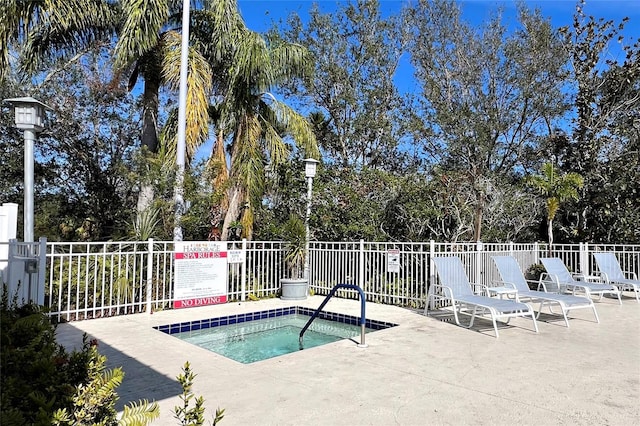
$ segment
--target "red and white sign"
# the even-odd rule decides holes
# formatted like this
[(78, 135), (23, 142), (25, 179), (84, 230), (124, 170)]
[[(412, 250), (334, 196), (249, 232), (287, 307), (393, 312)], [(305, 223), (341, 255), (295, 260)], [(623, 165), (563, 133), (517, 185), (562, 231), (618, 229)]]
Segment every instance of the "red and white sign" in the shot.
[(223, 303), (227, 302), (227, 247), (226, 242), (175, 242), (174, 285), (174, 308), (184, 308)]

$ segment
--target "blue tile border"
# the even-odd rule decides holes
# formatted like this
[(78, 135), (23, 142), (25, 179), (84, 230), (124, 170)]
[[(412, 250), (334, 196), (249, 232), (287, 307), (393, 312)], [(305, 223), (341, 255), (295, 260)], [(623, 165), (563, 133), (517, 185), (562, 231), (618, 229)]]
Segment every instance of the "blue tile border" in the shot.
[[(280, 308), (242, 314), (236, 314), (222, 317), (198, 320), (187, 322), (162, 325), (152, 327), (155, 329), (167, 334), (173, 334), (210, 328), (264, 319), (297, 314), (308, 316), (312, 316), (316, 309), (294, 306), (292, 307)], [(345, 324), (355, 325), (359, 325), (360, 321), (359, 317), (348, 315), (322, 311), (318, 316), (318, 318)], [(379, 330), (397, 326), (398, 324), (382, 321), (366, 319), (365, 324), (366, 327), (373, 330)]]

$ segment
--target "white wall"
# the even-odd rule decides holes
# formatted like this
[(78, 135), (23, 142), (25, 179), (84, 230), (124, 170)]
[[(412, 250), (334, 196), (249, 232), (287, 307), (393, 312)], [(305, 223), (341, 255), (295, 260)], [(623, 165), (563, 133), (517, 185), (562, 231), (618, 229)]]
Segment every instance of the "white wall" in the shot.
[(17, 225), (18, 205), (14, 203), (4, 203), (0, 208), (0, 277), (2, 278), (2, 282), (8, 282), (8, 268), (9, 240), (16, 238), (17, 232)]

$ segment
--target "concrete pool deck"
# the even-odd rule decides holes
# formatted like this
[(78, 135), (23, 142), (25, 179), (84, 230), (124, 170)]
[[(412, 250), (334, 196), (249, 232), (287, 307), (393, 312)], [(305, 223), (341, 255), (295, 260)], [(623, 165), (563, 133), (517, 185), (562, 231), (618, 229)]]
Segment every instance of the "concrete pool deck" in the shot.
[[(568, 330), (560, 316), (542, 315), (538, 324), (540, 333), (533, 332), (531, 321), (518, 318), (499, 326), (500, 338), (496, 340), (490, 321), (481, 320), (470, 330), (454, 325), (451, 315), (441, 312), (428, 317), (419, 312), (394, 306), (367, 303), (367, 318), (397, 323), (397, 327), (366, 334), (367, 348), (359, 348), (354, 341), (346, 340), (246, 365), (236, 362), (153, 329), (154, 326), (290, 306), (318, 307), (324, 298), (315, 296), (303, 301), (285, 301), (274, 299), (90, 320), (61, 324), (57, 330), (58, 341), (69, 348), (80, 347), (83, 333), (99, 340), (99, 351), (107, 356), (109, 367), (122, 366), (126, 375), (118, 390), (120, 404), (145, 398), (159, 402), (162, 417), (152, 424), (177, 425), (172, 412), (179, 403), (180, 386), (175, 378), (188, 360), (196, 374), (194, 393), (205, 398), (206, 424), (210, 423), (217, 407), (226, 409), (222, 425), (377, 425), (476, 424), (499, 425), (528, 424), (542, 425), (569, 424), (629, 425), (640, 423), (640, 304), (630, 297), (623, 298), (623, 306), (611, 298), (596, 302), (601, 324), (596, 324), (591, 310), (572, 311)], [(323, 310), (360, 316), (360, 302), (354, 300), (332, 299)]]

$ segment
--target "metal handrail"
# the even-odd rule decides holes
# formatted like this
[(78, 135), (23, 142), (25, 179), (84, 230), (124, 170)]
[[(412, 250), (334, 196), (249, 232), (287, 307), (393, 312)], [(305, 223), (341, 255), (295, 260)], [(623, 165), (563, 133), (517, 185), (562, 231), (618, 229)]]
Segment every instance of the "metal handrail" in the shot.
[(365, 309), (365, 295), (363, 291), (359, 286), (351, 284), (336, 284), (321, 304), (315, 311), (311, 317), (304, 326), (299, 335), (299, 342), (300, 348), (302, 348), (303, 342), (303, 336), (305, 332), (324, 307), (339, 288), (356, 290), (360, 293), (361, 309), (360, 323), (361, 331), (361, 343), (357, 346), (362, 347), (366, 347), (365, 340), (365, 326), (366, 322)]

